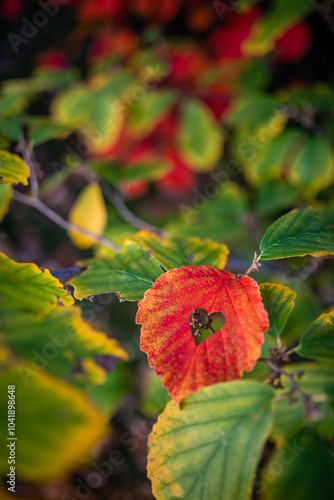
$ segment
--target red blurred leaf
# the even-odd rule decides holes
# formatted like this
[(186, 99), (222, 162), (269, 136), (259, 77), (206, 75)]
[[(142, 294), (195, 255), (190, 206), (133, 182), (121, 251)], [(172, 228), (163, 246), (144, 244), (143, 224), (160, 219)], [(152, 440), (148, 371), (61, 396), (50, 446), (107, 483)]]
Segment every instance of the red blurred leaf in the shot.
[(196, 175), (179, 156), (176, 151), (172, 151), (164, 153), (164, 158), (170, 160), (172, 168), (170, 172), (165, 176), (161, 179), (157, 181), (157, 186), (163, 191), (173, 194), (184, 194), (189, 192), (195, 186), (196, 180)]
[(216, 56), (218, 60), (223, 60), (243, 57), (242, 44), (247, 38), (255, 21), (261, 16), (261, 12), (258, 8), (254, 8), (245, 14), (240, 14), (233, 12), (226, 12), (226, 22), (211, 35), (209, 37), (208, 41), (209, 47)]
[(310, 47), (312, 40), (312, 36), (310, 28), (304, 23), (302, 22), (297, 24), (292, 27), (281, 36), (276, 42), (277, 56), (276, 60), (283, 62), (294, 62), (298, 61), (303, 58), (308, 51)]
[[(141, 349), (148, 354), (150, 366), (154, 366), (157, 374), (161, 376), (172, 397), (178, 402), (191, 392), (215, 383), (240, 378), (244, 370), (250, 371), (259, 357), (264, 335), (269, 326), (267, 314), (263, 306), (257, 283), (252, 278), (245, 276), (237, 279), (233, 274), (208, 266), (187, 266), (178, 269), (174, 269), (162, 275), (146, 293), (144, 299), (140, 301), (136, 322), (143, 325), (141, 331)], [(192, 311), (197, 308), (205, 308), (208, 314), (215, 312), (222, 312), (227, 320), (225, 326), (197, 346), (190, 328), (189, 319)]]

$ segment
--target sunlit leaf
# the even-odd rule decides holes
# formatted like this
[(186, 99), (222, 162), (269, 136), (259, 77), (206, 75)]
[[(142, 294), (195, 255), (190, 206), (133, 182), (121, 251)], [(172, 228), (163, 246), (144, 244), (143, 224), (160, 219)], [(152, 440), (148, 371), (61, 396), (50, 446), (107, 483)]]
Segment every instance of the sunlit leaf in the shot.
[[(107, 219), (107, 213), (102, 193), (98, 183), (91, 183), (84, 188), (79, 195), (69, 214), (68, 218), (70, 222), (93, 232), (99, 236), (102, 235), (106, 225)], [(71, 230), (68, 233), (72, 241), (78, 248), (85, 249), (89, 248), (97, 244), (99, 241)]]
[(15, 304), (16, 306), (26, 310), (38, 313), (43, 313), (49, 311), (58, 304), (70, 305), (73, 304), (73, 298), (69, 293), (57, 279), (53, 277), (47, 269), (41, 270), (34, 264), (24, 264), (16, 263), (0, 252), (0, 293), (1, 299), (4, 304)]
[(16, 184), (20, 183), (24, 185), (28, 185), (28, 179), (30, 176), (30, 172), (29, 167), (23, 159), (16, 154), (12, 154), (7, 151), (0, 151), (0, 184)]
[[(19, 478), (30, 480), (40, 480), (44, 481), (60, 479), (73, 470), (76, 466), (89, 460), (92, 449), (96, 443), (106, 432), (106, 425), (104, 420), (97, 411), (80, 392), (66, 384), (42, 372), (30, 379), (28, 384), (23, 383), (22, 372), (31, 367), (23, 362), (14, 366), (4, 373), (0, 373), (0, 384), (5, 390), (1, 391), (0, 414), (0, 421), (2, 429), (7, 429), (7, 413), (8, 401), (7, 388), (10, 384), (15, 386), (16, 404), (16, 413), (19, 418), (17, 422), (15, 433), (16, 440), (16, 473)], [(0, 455), (0, 471), (6, 475), (9, 469), (8, 461), (8, 448), (4, 446)]]
[(228, 500), (240, 498), (247, 500), (251, 497), (251, 491), (256, 469), (264, 443), (269, 431), (271, 420), (270, 408), (274, 393), (272, 388), (254, 381), (236, 381), (205, 388), (183, 401), (181, 409), (173, 402), (169, 403), (155, 425), (149, 439), (148, 475), (152, 482), (153, 495), (159, 500), (186, 499), (215, 499)]
[(122, 299), (133, 301), (140, 300), (145, 292), (163, 272), (160, 265), (154, 258), (150, 257), (144, 249), (136, 243), (128, 242), (122, 251), (109, 258), (88, 260), (83, 262), (85, 269), (80, 276), (74, 278), (70, 283), (74, 287), (76, 299), (80, 299), (99, 294), (111, 292), (117, 293)]
[[(233, 274), (207, 266), (188, 266), (168, 271), (158, 279), (139, 304), (136, 322), (143, 325), (141, 331), (141, 349), (148, 354), (150, 366), (154, 366), (156, 373), (162, 377), (164, 384), (175, 401), (179, 401), (190, 393), (208, 385), (241, 377), (244, 370), (250, 371), (260, 355), (265, 332), (269, 326), (267, 314), (261, 301), (261, 296), (256, 282), (248, 277), (236, 278)], [(208, 315), (214, 312), (221, 312), (226, 318), (226, 325), (197, 346), (190, 328), (190, 316), (196, 308), (205, 308)]]
[(261, 283), (260, 288), (263, 304), (269, 316), (270, 327), (267, 333), (275, 337), (279, 337), (285, 326), (290, 313), (294, 305), (294, 300), (297, 294), (289, 288), (289, 287), (274, 283)]
[(334, 254), (334, 219), (332, 211), (324, 212), (309, 207), (305, 209), (295, 209), (281, 217), (268, 228), (261, 241), (260, 246), (262, 260), (278, 259), (296, 256), (312, 255), (318, 257), (330, 254)]
[(210, 170), (214, 167), (221, 155), (223, 146), (223, 140), (222, 131), (218, 123), (209, 108), (199, 101), (193, 100), (188, 100), (183, 104), (179, 137), (179, 144), (180, 152), (185, 160), (192, 169), (200, 172)]
[(325, 361), (334, 362), (334, 311), (323, 314), (316, 320), (312, 323), (302, 336), (297, 352), (301, 355), (309, 358), (313, 358)]
[(167, 270), (188, 265), (211, 265), (218, 268), (223, 269), (227, 261), (228, 251), (227, 246), (216, 242), (212, 240), (202, 240), (196, 237), (183, 238), (173, 237), (169, 237), (159, 238), (155, 233), (144, 230), (136, 234), (136, 240), (142, 244), (146, 250), (150, 251), (163, 267)]

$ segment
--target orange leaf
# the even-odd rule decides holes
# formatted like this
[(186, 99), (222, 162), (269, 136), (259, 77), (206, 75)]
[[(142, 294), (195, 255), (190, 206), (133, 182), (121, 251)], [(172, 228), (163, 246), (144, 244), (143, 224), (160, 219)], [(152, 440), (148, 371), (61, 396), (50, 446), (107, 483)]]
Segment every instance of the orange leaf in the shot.
[[(164, 384), (175, 401), (179, 402), (191, 392), (215, 383), (240, 378), (245, 370), (250, 372), (260, 355), (261, 345), (264, 340), (264, 333), (269, 327), (268, 317), (262, 303), (258, 285), (252, 278), (245, 276), (237, 279), (233, 274), (208, 266), (187, 266), (171, 270), (161, 276), (145, 294), (144, 299), (140, 301), (136, 322), (143, 325), (141, 331), (141, 349), (148, 354), (150, 366), (154, 366), (157, 374), (162, 376)], [(213, 312), (222, 312), (226, 319), (226, 325), (197, 346), (190, 328), (189, 317), (195, 308), (204, 308), (210, 316)]]

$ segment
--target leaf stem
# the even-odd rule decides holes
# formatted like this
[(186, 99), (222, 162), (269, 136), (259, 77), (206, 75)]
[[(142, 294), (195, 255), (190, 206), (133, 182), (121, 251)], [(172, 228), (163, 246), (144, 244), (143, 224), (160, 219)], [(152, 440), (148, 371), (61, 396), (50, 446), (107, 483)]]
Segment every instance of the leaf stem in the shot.
[(22, 154), (24, 160), (28, 166), (30, 171), (30, 178), (29, 180), (31, 192), (33, 198), (39, 198), (39, 185), (36, 167), (33, 156), (33, 151), (31, 147), (27, 141), (23, 137), (16, 149)]
[(99, 235), (87, 229), (83, 228), (64, 219), (37, 198), (27, 196), (19, 192), (14, 190), (13, 193), (13, 198), (17, 201), (26, 205), (33, 207), (60, 227), (68, 231), (74, 231), (83, 235), (90, 237), (94, 239), (100, 243), (118, 252), (122, 248), (117, 244), (109, 239)]

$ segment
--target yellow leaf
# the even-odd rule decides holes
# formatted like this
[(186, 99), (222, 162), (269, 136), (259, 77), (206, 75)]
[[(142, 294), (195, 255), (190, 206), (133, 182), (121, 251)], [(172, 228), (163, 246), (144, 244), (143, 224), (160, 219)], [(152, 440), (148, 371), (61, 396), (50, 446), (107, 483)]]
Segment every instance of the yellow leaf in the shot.
[[(0, 379), (1, 387), (15, 385), (16, 399), (16, 409), (19, 420), (15, 431), (17, 438), (16, 473), (19, 478), (34, 481), (60, 480), (77, 466), (90, 460), (92, 450), (96, 443), (106, 434), (108, 429), (104, 418), (80, 391), (63, 382), (41, 371), (37, 372), (32, 365), (21, 362), (12, 366), (5, 372), (0, 373)], [(8, 456), (7, 451), (4, 447), (0, 454), (0, 473), (7, 473), (9, 467), (7, 462)], [(6, 391), (0, 399), (0, 408), (3, 416), (7, 407)], [(26, 384), (23, 376), (29, 375), (29, 380)]]
[(12, 154), (7, 151), (0, 151), (0, 184), (16, 184), (20, 183), (24, 185), (28, 185), (28, 179), (30, 175), (29, 167), (23, 159), (16, 154)]
[[(103, 197), (99, 185), (96, 183), (91, 183), (82, 190), (70, 212), (69, 217), (69, 221), (100, 236), (102, 235), (106, 225), (107, 219), (107, 213)], [(74, 245), (81, 249), (86, 249), (95, 245), (99, 242), (94, 238), (82, 235), (75, 231), (67, 231)]]

